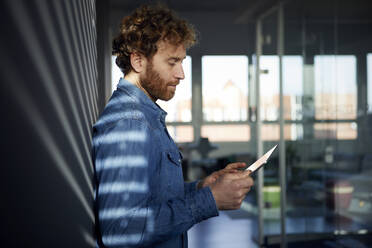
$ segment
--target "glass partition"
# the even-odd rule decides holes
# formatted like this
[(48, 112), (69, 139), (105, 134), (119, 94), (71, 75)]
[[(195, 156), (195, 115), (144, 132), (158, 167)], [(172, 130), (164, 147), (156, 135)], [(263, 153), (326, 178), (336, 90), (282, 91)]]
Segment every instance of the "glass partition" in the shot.
[[(285, 222), (286, 240), (289, 247), (301, 247), (305, 245), (316, 247), (355, 247), (349, 244), (357, 244), (361, 247), (368, 247), (372, 242), (371, 232), (372, 228), (372, 141), (372, 117), (371, 113), (372, 97), (372, 44), (370, 40), (371, 20), (361, 6), (353, 6), (354, 16), (348, 14), (349, 7), (340, 1), (335, 1), (326, 5), (309, 1), (290, 1), (285, 5), (284, 12), (285, 19), (283, 68), (283, 105), (285, 152), (286, 184)], [(262, 129), (261, 134), (264, 150), (280, 140), (279, 81), (280, 72), (278, 50), (279, 33), (277, 31), (277, 12), (275, 11), (262, 18), (262, 55), (260, 59), (260, 68)], [(281, 242), (280, 209), (280, 197), (281, 191), (278, 172), (280, 156), (276, 153), (264, 169), (263, 197), (264, 201), (264, 247), (275, 247)]]

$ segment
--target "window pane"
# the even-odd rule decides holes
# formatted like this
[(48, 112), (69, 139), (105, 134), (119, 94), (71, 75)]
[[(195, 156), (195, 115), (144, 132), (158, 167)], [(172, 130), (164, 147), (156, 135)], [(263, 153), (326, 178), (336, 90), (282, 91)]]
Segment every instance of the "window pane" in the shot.
[(261, 69), (260, 78), (260, 84), (261, 106), (261, 120), (269, 120), (271, 121), (278, 120), (279, 116), (279, 61), (278, 56), (267, 56), (265, 55), (260, 57), (260, 71)]
[(116, 88), (118, 83), (121, 77), (123, 77), (123, 74), (119, 68), (116, 64), (115, 62), (116, 58), (116, 56), (112, 56), (111, 70), (111, 82), (112, 93)]
[[(301, 56), (283, 56), (283, 92), (284, 118), (287, 120), (298, 120), (302, 119), (302, 107), (303, 85), (303, 64)], [(278, 120), (279, 116), (280, 99), (279, 96), (279, 56), (267, 56), (265, 55), (260, 57), (260, 67), (261, 71), (260, 78), (261, 110), (261, 116), (262, 120), (269, 120), (271, 121)]]
[(302, 107), (303, 85), (303, 64), (301, 56), (283, 56), (283, 93), (284, 115), (285, 120), (302, 120)]
[(264, 141), (279, 141), (280, 139), (280, 132), (279, 125), (277, 124), (263, 124), (261, 127), (261, 139)]
[(201, 136), (204, 137), (208, 137), (210, 142), (236, 142), (240, 141), (242, 142), (249, 141), (250, 139), (250, 127), (247, 125), (204, 125), (201, 129)]
[[(264, 141), (279, 141), (280, 139), (280, 125), (278, 124), (263, 124), (261, 127), (261, 139)], [(287, 140), (302, 140), (303, 138), (303, 125), (301, 124), (285, 124), (284, 127), (284, 139)]]
[(192, 90), (191, 92), (192, 81), (191, 68), (192, 64), (190, 56), (186, 56), (186, 58), (183, 62), (183, 66), (185, 77), (180, 83), (177, 87), (175, 96), (171, 100), (167, 101), (158, 100), (157, 102), (168, 114), (166, 118), (166, 122), (191, 122), (192, 118), (191, 113), (191, 98)]
[(345, 140), (356, 139), (357, 137), (357, 125), (354, 121), (349, 123), (316, 123), (314, 126), (314, 137), (317, 139), (332, 139)]
[(204, 120), (209, 121), (243, 121), (247, 120), (248, 98), (248, 56), (202, 56), (202, 78), (203, 110)]
[(367, 73), (368, 87), (367, 91), (368, 95), (368, 112), (372, 112), (372, 55), (371, 53), (367, 55)]
[(191, 142), (194, 140), (193, 129), (193, 127), (188, 125), (182, 126), (169, 126), (168, 124), (167, 128), (169, 133), (176, 143)]
[(355, 119), (356, 117), (357, 104), (356, 87), (356, 57), (351, 55), (347, 56), (325, 56), (315, 56), (314, 62), (315, 64), (315, 119)]
[(302, 140), (303, 138), (303, 125), (301, 124), (285, 124), (284, 127), (284, 134), (285, 140), (291, 140), (293, 141), (298, 140)]

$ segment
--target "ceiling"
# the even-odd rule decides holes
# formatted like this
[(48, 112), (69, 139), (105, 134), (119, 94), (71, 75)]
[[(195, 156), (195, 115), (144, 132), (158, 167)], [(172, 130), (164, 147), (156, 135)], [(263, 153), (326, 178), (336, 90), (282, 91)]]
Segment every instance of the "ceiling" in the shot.
[[(238, 22), (245, 22), (256, 19), (260, 15), (272, 7), (278, 4), (279, 0), (165, 0), (161, 1), (139, 0), (110, 0), (111, 5), (111, 9), (130, 11), (143, 4), (154, 3), (160, 2), (164, 3), (169, 7), (179, 12), (227, 12), (234, 13)], [(289, 0), (285, 0), (285, 7), (286, 15), (295, 17), (298, 15), (304, 15), (312, 19), (321, 19), (330, 18), (330, 16), (336, 16), (340, 19), (365, 21), (367, 20), (372, 21), (372, 16), (371, 12), (372, 6), (372, 1), (368, 0)]]
[(228, 12), (236, 14), (237, 19), (239, 16), (243, 21), (254, 18), (261, 12), (275, 5), (279, 1), (275, 0), (165, 0), (161, 1), (139, 0), (135, 1), (119, 0), (111, 0), (111, 9), (117, 10), (119, 9), (128, 10), (132, 10), (143, 4), (154, 3), (160, 2), (166, 5), (177, 12), (199, 12), (197, 13), (206, 12)]
[[(345, 53), (353, 53), (360, 48), (371, 52), (372, 31), (372, 0), (284, 0), (285, 31), (286, 43), (285, 51), (289, 53), (301, 53), (305, 44), (309, 53), (333, 53), (337, 51)], [(258, 18), (278, 5), (279, 0), (162, 0), (168, 7), (183, 15), (201, 31), (202, 39), (199, 48), (204, 53), (240, 53), (245, 52), (250, 53), (255, 51), (254, 39), (255, 31), (255, 24)], [(116, 30), (121, 18), (142, 4), (155, 3), (160, 1), (140, 0), (110, 0), (112, 30)], [(278, 19), (275, 11), (274, 14), (265, 19), (263, 23), (263, 31), (265, 35), (275, 39)], [(275, 53), (277, 48), (275, 40), (264, 46), (264, 53)], [(302, 34), (306, 25), (306, 37), (304, 42)]]

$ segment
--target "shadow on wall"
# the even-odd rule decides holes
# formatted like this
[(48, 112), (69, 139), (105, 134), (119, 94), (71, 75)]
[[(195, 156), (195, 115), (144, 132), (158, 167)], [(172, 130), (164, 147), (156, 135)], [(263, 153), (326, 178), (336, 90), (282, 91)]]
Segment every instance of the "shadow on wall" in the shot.
[(1, 143), (3, 171), (1, 181), (6, 184), (3, 188), (2, 201), (5, 205), (2, 211), (2, 224), (5, 230), (1, 235), (2, 247), (23, 247), (31, 245), (35, 247), (93, 247), (95, 243), (93, 236), (94, 216), (92, 208), (93, 194), (92, 180), (93, 174), (90, 151), (91, 143), (91, 127), (97, 118), (99, 111), (99, 101), (105, 98), (99, 91), (97, 85), (96, 29), (95, 24), (96, 9), (94, 0), (72, 1), (16, 1), (6, 0), (0, 2), (0, 31), (3, 36), (0, 40), (1, 102), (1, 126), (2, 134)]

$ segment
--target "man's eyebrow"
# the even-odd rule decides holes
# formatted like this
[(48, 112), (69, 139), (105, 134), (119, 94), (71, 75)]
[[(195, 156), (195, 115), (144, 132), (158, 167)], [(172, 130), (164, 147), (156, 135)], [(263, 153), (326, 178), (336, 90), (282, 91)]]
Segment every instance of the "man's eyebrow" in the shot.
[(169, 57), (168, 60), (173, 60), (178, 61), (183, 60), (187, 57), (186, 56), (182, 58), (180, 57)]

